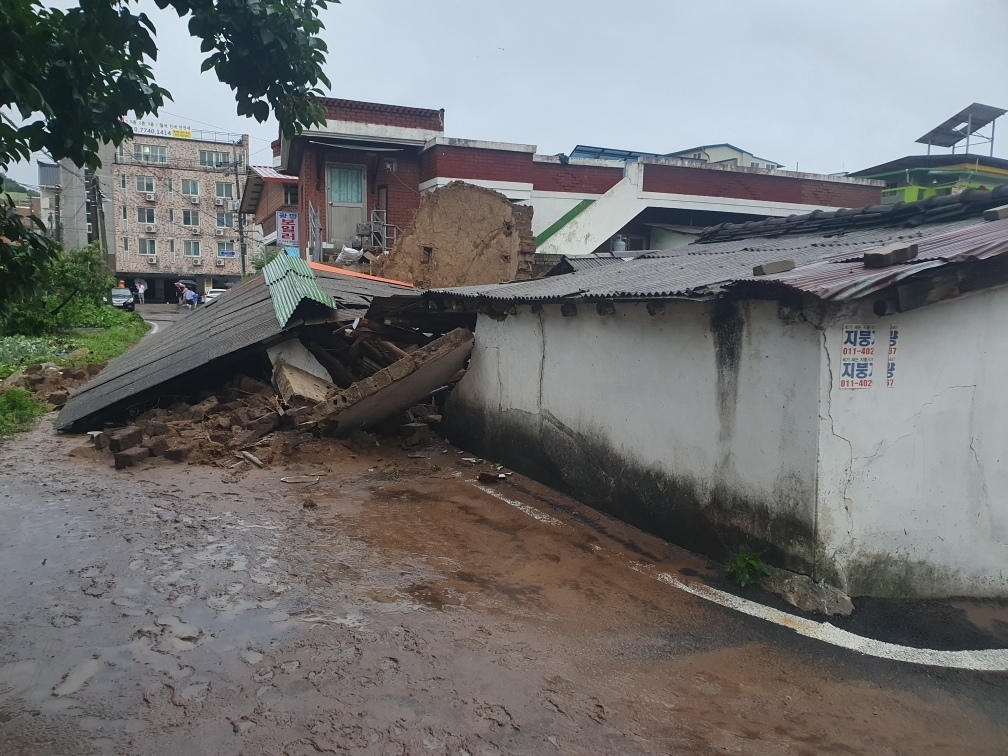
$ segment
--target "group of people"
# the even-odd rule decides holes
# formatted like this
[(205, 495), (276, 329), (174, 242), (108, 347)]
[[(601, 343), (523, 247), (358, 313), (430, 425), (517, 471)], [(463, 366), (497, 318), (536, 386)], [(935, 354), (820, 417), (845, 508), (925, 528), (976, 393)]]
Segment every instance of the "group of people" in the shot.
[(179, 301), (186, 307), (193, 310), (197, 305), (199, 301), (199, 296), (197, 293), (180, 282), (176, 282), (175, 285), (178, 293)]

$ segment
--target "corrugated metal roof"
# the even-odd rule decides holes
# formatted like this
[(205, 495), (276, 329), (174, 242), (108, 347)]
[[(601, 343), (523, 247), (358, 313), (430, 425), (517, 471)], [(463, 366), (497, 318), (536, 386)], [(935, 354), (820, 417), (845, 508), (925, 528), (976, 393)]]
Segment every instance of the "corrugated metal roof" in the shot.
[(609, 266), (531, 281), (440, 290), (433, 292), (464, 298), (503, 302), (558, 300), (571, 297), (598, 298), (645, 298), (696, 295), (721, 284), (751, 277), (754, 266), (789, 258), (800, 268), (822, 260), (860, 258), (864, 250), (903, 240), (914, 240), (920, 246), (926, 238), (984, 223), (979, 217), (952, 224), (911, 229), (873, 229), (854, 232), (842, 238), (825, 238), (818, 235), (781, 239), (751, 239), (703, 245), (694, 244)]
[(262, 269), (272, 299), (277, 319), (281, 328), (285, 328), (298, 308), (305, 302), (314, 302), (326, 308), (334, 309), (336, 304), (332, 297), (318, 287), (313, 271), (301, 257), (296, 258), (286, 254), (280, 254)]
[[(192, 370), (205, 367), (215, 360), (237, 353), (281, 332), (270, 293), (262, 275), (258, 275), (184, 318), (165, 330), (144, 338), (140, 343), (112, 362), (97, 376), (74, 393), (57, 418), (57, 430), (67, 430), (75, 423), (118, 404), (136, 401), (139, 394), (158, 391), (166, 383)], [(419, 297), (413, 289), (370, 279), (346, 276), (324, 271), (316, 271), (317, 285), (342, 307), (360, 310), (363, 315), (374, 297)]]
[(298, 181), (298, 176), (281, 173), (272, 167), (266, 166), (253, 166), (249, 165), (249, 171), (253, 172), (265, 181), (273, 181), (290, 183)]
[(749, 276), (738, 279), (735, 285), (775, 285), (813, 294), (819, 298), (839, 301), (863, 297), (926, 270), (952, 263), (986, 260), (1008, 253), (1008, 219), (997, 221), (976, 223), (925, 237), (918, 242), (918, 255), (910, 261), (881, 269), (866, 268), (861, 258), (851, 259), (847, 256), (841, 256), (800, 267), (786, 273), (757, 277)]

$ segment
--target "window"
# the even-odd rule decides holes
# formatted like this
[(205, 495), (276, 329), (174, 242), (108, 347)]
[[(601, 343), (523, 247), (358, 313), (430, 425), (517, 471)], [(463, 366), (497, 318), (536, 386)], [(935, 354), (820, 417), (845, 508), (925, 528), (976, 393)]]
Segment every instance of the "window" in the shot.
[(297, 205), (299, 201), (298, 196), (298, 184), (284, 184), (284, 204), (289, 205)]
[(128, 219), (128, 213), (127, 206), (123, 205), (125, 206), (122, 206), (122, 220), (125, 221)]
[(124, 253), (129, 251), (129, 241), (128, 237), (123, 237), (122, 239), (123, 245), (123, 249)]
[(138, 241), (138, 251), (140, 255), (156, 255), (156, 248), (155, 239), (149, 238), (140, 238)]
[(124, 144), (121, 143), (118, 147), (118, 156), (121, 160), (125, 155), (125, 151)]
[(230, 165), (231, 159), (231, 155), (227, 152), (223, 152), (204, 150), (199, 150), (199, 163), (201, 166), (216, 167), (225, 167)]
[(125, 190), (127, 187), (127, 178), (125, 174), (121, 174), (121, 188)]
[(223, 182), (216, 182), (216, 197), (221, 198), (226, 198), (231, 199), (233, 196), (233, 186), (231, 183)]
[(217, 247), (217, 256), (224, 258), (231, 258), (235, 257), (234, 242), (218, 242)]
[(174, 191), (173, 179), (170, 178), (166, 179), (167, 184), (166, 189), (170, 199)]
[(175, 242), (172, 238), (169, 242), (170, 262), (175, 263)]
[(199, 196), (199, 182), (196, 180), (182, 179), (182, 185), (181, 194), (188, 196)]
[(363, 173), (361, 169), (357, 168), (329, 167), (329, 202), (340, 204), (358, 204), (363, 202)]
[(170, 225), (174, 223), (174, 212), (173, 208), (169, 208), (168, 211), (168, 222)]
[(134, 144), (133, 152), (134, 158), (137, 162), (156, 163), (167, 163), (167, 148), (163, 146)]
[(421, 258), (421, 264), (430, 264), (432, 260), (433, 252), (433, 247), (422, 247)]
[(183, 226), (199, 226), (199, 210), (183, 210)]
[(234, 214), (230, 212), (216, 212), (217, 226), (218, 228), (233, 227), (234, 223)]
[(142, 207), (137, 207), (137, 222), (141, 224), (153, 224), (155, 220), (154, 208)]
[(187, 240), (183, 242), (183, 255), (187, 257), (200, 257), (200, 241), (191, 241)]
[(147, 192), (149, 193), (154, 191), (154, 177), (150, 176), (136, 175), (136, 190), (139, 192)]

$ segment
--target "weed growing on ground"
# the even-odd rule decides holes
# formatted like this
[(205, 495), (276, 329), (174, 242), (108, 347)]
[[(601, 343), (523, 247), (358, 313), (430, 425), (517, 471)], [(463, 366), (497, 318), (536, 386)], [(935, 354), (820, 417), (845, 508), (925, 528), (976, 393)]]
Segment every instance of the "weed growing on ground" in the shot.
[(28, 391), (23, 389), (10, 389), (0, 394), (0, 439), (31, 428), (35, 419), (44, 414), (47, 410), (40, 402), (36, 401)]
[(757, 579), (769, 575), (769, 570), (763, 561), (760, 553), (752, 551), (746, 545), (740, 545), (738, 549), (730, 555), (725, 570), (725, 575), (743, 587)]

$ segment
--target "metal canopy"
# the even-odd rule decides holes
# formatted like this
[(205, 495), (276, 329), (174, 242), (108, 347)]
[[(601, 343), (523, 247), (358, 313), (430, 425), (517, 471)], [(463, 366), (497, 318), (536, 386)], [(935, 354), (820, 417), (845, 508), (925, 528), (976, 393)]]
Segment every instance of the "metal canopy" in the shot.
[[(916, 142), (930, 146), (948, 147), (953, 148), (963, 140), (967, 140), (967, 151), (971, 135), (995, 121), (1000, 116), (1008, 112), (1004, 109), (978, 103), (972, 104), (919, 138)], [(982, 137), (977, 141), (990, 142), (993, 148), (993, 124), (990, 137)]]

